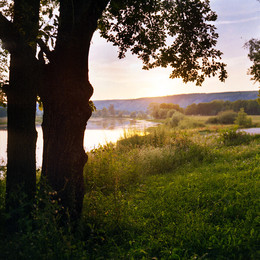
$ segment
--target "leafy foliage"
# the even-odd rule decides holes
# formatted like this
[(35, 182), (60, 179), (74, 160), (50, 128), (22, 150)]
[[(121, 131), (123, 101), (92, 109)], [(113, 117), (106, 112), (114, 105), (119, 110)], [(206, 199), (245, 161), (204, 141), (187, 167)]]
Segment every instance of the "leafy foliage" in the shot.
[(212, 117), (207, 120), (207, 123), (216, 124), (232, 124), (234, 123), (237, 116), (237, 113), (231, 110), (226, 110), (228, 111), (223, 111), (218, 113), (217, 117)]
[(150, 103), (148, 109), (149, 112), (152, 117), (156, 119), (165, 119), (170, 117), (177, 111), (181, 113), (183, 113), (184, 110), (178, 104), (168, 103), (160, 103), (162, 104), (156, 103)]
[(210, 102), (198, 103), (199, 104), (194, 103), (186, 107), (185, 112), (186, 115), (216, 115), (221, 112), (223, 111), (232, 110), (236, 112), (237, 112), (242, 108), (244, 108), (245, 112), (251, 115), (256, 115), (260, 114), (260, 107), (257, 101), (258, 100), (237, 100), (233, 102), (229, 101), (219, 100), (214, 100)]
[(248, 134), (244, 132), (238, 131), (237, 128), (233, 128), (235, 129), (223, 130), (220, 133), (220, 140), (224, 145), (229, 146), (239, 145), (244, 144), (248, 144), (252, 139), (252, 137)]
[(93, 101), (90, 100), (88, 103), (89, 103), (89, 106), (92, 112), (96, 111), (96, 107)]
[(248, 117), (243, 108), (241, 108), (235, 121), (236, 124), (241, 127), (250, 127), (252, 124), (252, 119), (249, 117)]
[[(249, 69), (249, 74), (253, 76), (251, 79), (259, 83), (260, 81), (260, 41), (259, 39), (255, 39), (253, 38), (245, 44), (245, 47), (249, 48), (249, 52), (248, 56), (249, 58), (253, 63), (253, 64)], [(260, 105), (260, 98), (258, 98), (258, 102)], [(259, 91), (259, 97), (260, 95), (260, 89)]]
[(4, 106), (5, 108), (7, 100), (6, 99), (6, 95), (4, 91), (3, 87), (8, 81), (8, 73), (9, 59), (9, 55), (8, 51), (3, 49), (2, 47), (2, 43), (0, 40), (0, 106)]
[(166, 124), (172, 127), (177, 127), (179, 123), (184, 117), (185, 116), (181, 113), (177, 111), (176, 112), (172, 114), (172, 115), (166, 122)]
[(123, 1), (115, 0), (110, 3), (99, 22), (99, 28), (102, 36), (119, 48), (119, 58), (123, 58), (129, 48), (132, 53), (137, 55), (144, 63), (144, 69), (149, 69), (160, 66), (163, 67), (171, 66), (173, 70), (170, 76), (172, 78), (182, 78), (185, 83), (189, 81), (195, 81), (197, 85), (201, 85), (206, 77), (214, 76), (219, 72), (219, 80), (224, 81), (227, 76), (224, 63), (217, 61), (221, 56), (222, 53), (214, 48), (218, 35), (215, 31), (216, 27), (212, 23), (217, 19), (217, 15), (210, 8), (209, 1), (200, 1), (194, 0), (190, 1), (152, 0), (147, 1), (145, 0), (137, 1), (133, 0)]
[(59, 21), (59, 15), (58, 17), (59, 12), (58, 9), (59, 5), (59, 1), (55, 0), (41, 0), (40, 11), (40, 20), (39, 33), (38, 38), (42, 40), (45, 44), (47, 47), (48, 45), (50, 49), (54, 49), (56, 41), (58, 27)]
[(244, 45), (248, 48), (249, 48), (249, 52), (248, 56), (249, 58), (253, 63), (249, 70), (249, 74), (252, 75), (252, 78), (250, 78), (256, 82), (260, 82), (260, 40), (256, 39), (253, 38)]

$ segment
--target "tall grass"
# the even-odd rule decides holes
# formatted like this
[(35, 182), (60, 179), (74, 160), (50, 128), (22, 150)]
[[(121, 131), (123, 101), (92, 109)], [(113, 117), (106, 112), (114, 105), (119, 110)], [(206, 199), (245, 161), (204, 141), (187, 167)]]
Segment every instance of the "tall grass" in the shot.
[[(6, 236), (1, 225), (0, 242), (1, 258), (6, 259), (258, 259), (259, 229), (260, 183), (259, 178), (260, 172), (259, 155), (260, 141), (259, 136), (251, 137), (246, 140), (228, 130), (220, 134), (212, 134), (208, 129), (199, 132), (195, 130), (177, 131), (165, 126), (150, 129), (141, 135), (135, 132), (128, 133), (116, 144), (108, 144), (88, 152), (89, 160), (83, 172), (86, 184), (86, 191), (82, 218), (76, 228), (68, 225), (62, 228), (59, 224), (59, 203), (51, 200), (48, 188), (38, 190), (33, 217), (24, 219), (26, 228), (23, 232)], [(4, 223), (4, 180), (0, 180), (0, 210), (2, 223)]]
[(112, 144), (108, 144), (102, 147), (93, 150), (88, 154), (89, 158), (88, 163), (85, 168), (85, 178), (87, 186), (87, 190), (90, 191), (97, 188), (104, 192), (108, 192), (112, 191), (116, 188), (125, 189), (130, 185), (140, 182), (148, 175), (159, 174), (163, 174), (176, 169), (186, 163), (198, 164), (204, 160), (210, 160), (211, 156), (211, 152), (205, 145), (196, 143), (191, 140), (185, 132), (178, 134), (170, 129), (160, 126), (141, 136), (136, 134), (124, 139), (118, 141), (117, 145)]

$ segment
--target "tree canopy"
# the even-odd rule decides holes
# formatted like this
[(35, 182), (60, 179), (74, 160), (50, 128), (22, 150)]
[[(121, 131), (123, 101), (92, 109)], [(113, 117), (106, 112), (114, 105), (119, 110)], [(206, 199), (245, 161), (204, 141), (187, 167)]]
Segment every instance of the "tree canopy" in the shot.
[(249, 69), (249, 73), (252, 77), (251, 79), (255, 81), (256, 82), (260, 82), (260, 40), (254, 38), (247, 42), (245, 46), (249, 49), (249, 53), (248, 55), (249, 59), (253, 62), (253, 64)]
[[(209, 0), (200, 1), (198, 0), (175, 1), (169, 0), (115, 0), (109, 1), (98, 1), (94, 6), (91, 0), (78, 5), (81, 10), (87, 9), (92, 4), (95, 9), (106, 7), (98, 23), (99, 34), (119, 48), (119, 58), (124, 58), (128, 49), (133, 54), (137, 55), (144, 63), (143, 69), (150, 69), (156, 67), (172, 67), (171, 78), (182, 78), (185, 83), (189, 81), (195, 81), (197, 85), (201, 85), (206, 77), (214, 76), (218, 74), (220, 80), (224, 81), (227, 76), (225, 68), (225, 64), (219, 61), (222, 53), (215, 48), (218, 36), (214, 22), (217, 18), (216, 13), (211, 10)], [(62, 26), (59, 22), (63, 13), (59, 6), (60, 4), (66, 4), (66, 1), (56, 1), (47, 0), (41, 1), (40, 18), (40, 24), (36, 41), (39, 49), (38, 59), (44, 54), (44, 59), (46, 63), (51, 56), (50, 53), (55, 52), (57, 35), (61, 30)], [(7, 8), (7, 1), (1, 1), (2, 11), (10, 17), (12, 8), (12, 4)], [(83, 19), (84, 11), (74, 14), (77, 20)], [(29, 44), (34, 44), (35, 39), (30, 39)], [(2, 23), (7, 22), (1, 14)], [(64, 33), (62, 38), (67, 38)]]
[(156, 67), (172, 67), (171, 78), (182, 78), (185, 83), (189, 81), (195, 81), (197, 85), (201, 85), (206, 77), (215, 76), (219, 71), (219, 80), (224, 81), (227, 76), (225, 69), (225, 64), (218, 61), (222, 53), (214, 47), (217, 41), (218, 35), (215, 31), (216, 28), (213, 23), (217, 18), (217, 14), (210, 9), (210, 3), (208, 0), (204, 1), (193, 0), (185, 1), (160, 0), (140, 1), (133, 0), (123, 1), (111, 1), (99, 22), (99, 28), (102, 36), (119, 48), (119, 58), (123, 58), (128, 49), (142, 60), (144, 64), (143, 69), (150, 69)]

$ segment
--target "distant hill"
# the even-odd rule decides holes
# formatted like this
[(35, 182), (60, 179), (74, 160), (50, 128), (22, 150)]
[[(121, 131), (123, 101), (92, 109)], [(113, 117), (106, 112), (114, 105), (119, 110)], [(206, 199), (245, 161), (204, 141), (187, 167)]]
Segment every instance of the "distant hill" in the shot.
[(232, 102), (238, 100), (244, 100), (257, 99), (259, 92), (257, 91), (241, 91), (237, 92), (233, 92), (211, 93), (185, 94), (159, 97), (145, 98), (132, 99), (116, 100), (100, 100), (94, 101), (96, 108), (100, 110), (105, 107), (108, 108), (110, 104), (113, 104), (116, 110), (129, 111), (129, 112), (136, 111), (146, 111), (150, 103), (154, 102), (159, 103), (172, 103), (177, 104), (184, 108), (193, 103), (201, 103), (210, 102), (214, 100), (219, 100), (230, 101)]

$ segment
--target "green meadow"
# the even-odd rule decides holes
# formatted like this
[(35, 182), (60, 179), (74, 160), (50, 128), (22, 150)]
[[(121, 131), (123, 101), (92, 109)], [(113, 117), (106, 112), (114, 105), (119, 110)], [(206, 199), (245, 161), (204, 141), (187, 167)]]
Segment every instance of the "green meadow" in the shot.
[(49, 199), (48, 192), (39, 189), (36, 200), (33, 218), (21, 220), (25, 230), (19, 233), (10, 235), (4, 233), (4, 221), (8, 216), (4, 216), (4, 179), (1, 179), (0, 194), (1, 227), (0, 248), (3, 259), (259, 259), (260, 185), (260, 135), (251, 136), (243, 133), (238, 133), (232, 128), (220, 130), (214, 126), (194, 129), (178, 130), (162, 125), (148, 130), (140, 135), (136, 132), (126, 132), (124, 137), (115, 144), (108, 144), (88, 152), (89, 159), (84, 171), (86, 190), (82, 219), (76, 226), (69, 222), (65, 227), (59, 225), (58, 213), (59, 207), (58, 203)]

